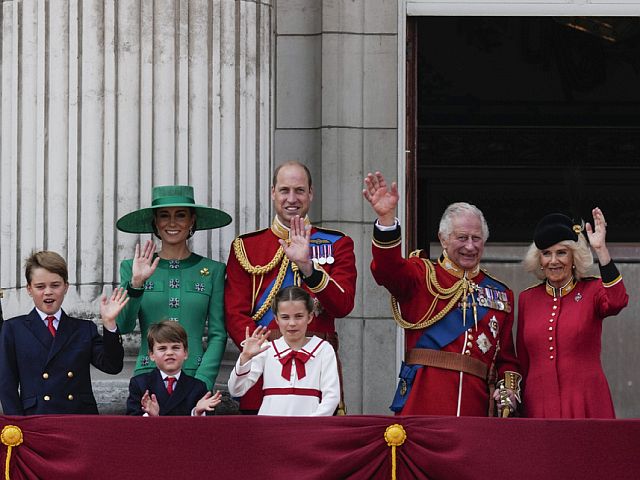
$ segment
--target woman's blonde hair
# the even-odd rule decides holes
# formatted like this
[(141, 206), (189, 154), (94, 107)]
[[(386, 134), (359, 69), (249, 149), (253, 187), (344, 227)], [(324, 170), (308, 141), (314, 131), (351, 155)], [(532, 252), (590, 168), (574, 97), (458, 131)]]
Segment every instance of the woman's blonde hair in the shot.
[[(561, 245), (566, 247), (571, 250), (573, 256), (574, 276), (578, 281), (588, 275), (589, 270), (593, 264), (593, 256), (584, 235), (578, 234), (578, 241), (566, 240), (561, 241), (556, 245)], [(545, 276), (541, 266), (541, 255), (542, 251), (536, 247), (535, 243), (531, 243), (527, 252), (522, 262), (525, 271), (531, 273), (541, 280), (545, 280)]]

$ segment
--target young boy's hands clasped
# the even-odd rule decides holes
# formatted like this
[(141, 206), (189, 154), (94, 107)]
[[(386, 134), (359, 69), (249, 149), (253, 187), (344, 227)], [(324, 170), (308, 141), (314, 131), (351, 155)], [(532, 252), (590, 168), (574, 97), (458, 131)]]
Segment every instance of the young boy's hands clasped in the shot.
[(155, 394), (150, 394), (148, 390), (146, 390), (141, 400), (141, 406), (143, 411), (150, 416), (159, 416), (160, 407)]
[(222, 396), (218, 390), (214, 395), (210, 390), (197, 402), (194, 411), (195, 416), (200, 416), (207, 412), (211, 412), (214, 411), (215, 407), (220, 404), (222, 400), (221, 398)]

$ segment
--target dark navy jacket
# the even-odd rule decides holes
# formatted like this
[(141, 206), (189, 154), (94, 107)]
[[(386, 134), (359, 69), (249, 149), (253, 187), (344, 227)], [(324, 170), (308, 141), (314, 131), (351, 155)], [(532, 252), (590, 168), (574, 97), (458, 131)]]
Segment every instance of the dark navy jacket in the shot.
[(124, 351), (119, 333), (104, 330), (104, 337), (98, 333), (96, 325), (92, 321), (69, 317), (63, 310), (55, 339), (50, 333), (38, 313), (34, 308), (29, 314), (6, 320), (0, 332), (0, 399), (5, 415), (62, 414), (99, 414), (91, 386), (90, 365), (110, 374), (117, 374), (122, 370)]
[(173, 393), (169, 396), (159, 370), (156, 368), (150, 372), (138, 375), (131, 378), (129, 386), (129, 396), (127, 402), (127, 415), (143, 415), (144, 412), (141, 407), (141, 399), (147, 389), (150, 394), (155, 394), (160, 408), (160, 416), (190, 415), (197, 403), (208, 391), (206, 384), (200, 380), (188, 375), (183, 370), (174, 387)]

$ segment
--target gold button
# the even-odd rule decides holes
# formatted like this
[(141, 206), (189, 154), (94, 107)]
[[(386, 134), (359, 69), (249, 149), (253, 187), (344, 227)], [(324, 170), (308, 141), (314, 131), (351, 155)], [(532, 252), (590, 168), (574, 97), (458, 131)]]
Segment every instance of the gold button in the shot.
[(69, 394), (67, 398), (68, 398), (68, 400), (72, 401), (74, 398), (72, 394)]
[(466, 354), (464, 355), (470, 355), (470, 351), (468, 350), (467, 349), (464, 353)]
[(72, 378), (74, 377), (74, 373), (71, 371), (70, 370), (67, 374), (68, 378)]
[(554, 311), (551, 315), (552, 317), (556, 315), (556, 314)]
[(50, 396), (48, 395), (46, 395), (43, 397), (45, 401), (49, 401), (50, 400)]
[(549, 351), (553, 351), (554, 349), (553, 345), (552, 347), (551, 345), (549, 348)]
[(551, 325), (548, 329), (549, 331), (553, 331), (553, 327)]
[(473, 335), (468, 334), (470, 335), (468, 335), (468, 340), (472, 340), (474, 339)]
[(554, 359), (554, 356), (552, 355), (550, 355), (549, 359), (552, 360)]
[(467, 342), (467, 347), (470, 348), (473, 346), (472, 342)]
[(551, 335), (549, 338), (549, 341), (553, 341), (553, 337)]
[(42, 378), (46, 380), (47, 379), (49, 378), (49, 374), (45, 372), (45, 373), (42, 374)]
[(472, 328), (470, 328), (466, 331), (471, 332), (472, 332)]
[(554, 319), (549, 319), (549, 322), (552, 323), (553, 323)]

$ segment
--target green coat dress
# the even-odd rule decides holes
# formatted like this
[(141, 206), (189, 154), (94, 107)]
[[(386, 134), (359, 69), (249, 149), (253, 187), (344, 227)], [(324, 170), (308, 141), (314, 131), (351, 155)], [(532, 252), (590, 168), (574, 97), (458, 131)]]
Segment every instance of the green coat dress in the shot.
[[(224, 288), (225, 264), (192, 253), (186, 260), (161, 260), (153, 275), (146, 281), (143, 289), (135, 289), (130, 286), (133, 259), (122, 260), (120, 267), (121, 286), (127, 288), (131, 298), (117, 318), (118, 327), (123, 334), (133, 332), (137, 318), (140, 324), (141, 338), (140, 350), (137, 357), (134, 375), (149, 372), (155, 368), (155, 363), (150, 360), (148, 352), (147, 332), (150, 325), (166, 319), (177, 321), (185, 328), (188, 338), (188, 357), (184, 364), (183, 369), (186, 373), (205, 382), (209, 389), (213, 388), (226, 345), (227, 334), (224, 325)], [(206, 352), (203, 347), (203, 337), (208, 323)]]

